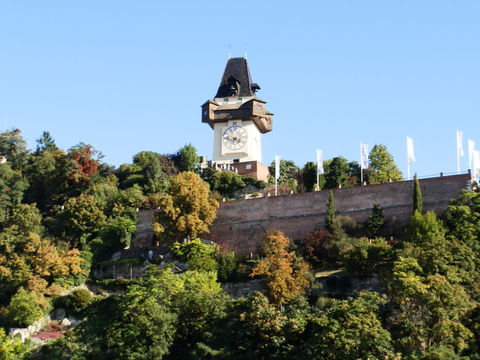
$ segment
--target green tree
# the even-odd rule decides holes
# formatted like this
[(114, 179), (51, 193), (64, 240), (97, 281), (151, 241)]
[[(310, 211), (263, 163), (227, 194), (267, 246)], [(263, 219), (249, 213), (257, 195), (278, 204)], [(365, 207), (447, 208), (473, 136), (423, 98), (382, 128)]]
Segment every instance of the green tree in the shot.
[(402, 181), (402, 174), (396, 165), (393, 157), (388, 151), (386, 145), (375, 145), (370, 152), (369, 157), (370, 166), (366, 172), (368, 182), (371, 184), (387, 183), (390, 181)]
[(389, 317), (389, 326), (397, 344), (406, 357), (414, 358), (436, 349), (440, 346), (447, 347), (454, 353), (459, 355), (468, 348), (473, 335), (470, 330), (462, 323), (473, 304), (471, 299), (462, 286), (450, 283), (445, 277), (439, 274), (429, 275), (424, 275), (423, 270), (415, 259), (400, 257), (394, 264), (392, 274), (388, 282), (388, 288), (392, 301), (393, 310)]
[(20, 204), (22, 200), (24, 192), (28, 188), (28, 183), (21, 173), (12, 169), (8, 162), (0, 165), (0, 224), (2, 224), (9, 216), (13, 208)]
[(40, 304), (38, 299), (34, 292), (29, 292), (22, 288), (20, 288), (17, 292), (11, 299), (8, 309), (8, 317), (10, 322), (16, 326), (25, 327), (30, 325), (40, 318), (44, 314), (44, 310)]
[(101, 231), (105, 227), (107, 219), (99, 205), (98, 201), (91, 195), (83, 194), (77, 197), (68, 199), (64, 206), (64, 210), (58, 215), (58, 220), (64, 225), (66, 232), (70, 239), (72, 247), (78, 247), (83, 248), (86, 244), (93, 236)]
[(160, 196), (154, 199), (154, 205), (160, 207), (159, 211), (155, 214), (153, 221), (153, 228), (156, 235), (165, 237), (169, 239), (183, 236), (191, 238), (195, 238), (200, 234), (209, 232), (208, 227), (215, 219), (218, 202), (209, 197), (209, 192), (208, 185), (199, 178), (199, 176), (192, 172), (183, 172), (171, 179), (170, 194)]
[[(278, 184), (283, 184), (287, 185), (295, 192), (297, 191), (298, 183), (299, 169), (296, 165), (294, 161), (290, 160), (280, 160), (280, 177), (278, 180)], [(270, 174), (272, 178), (270, 182), (274, 184), (275, 168), (275, 161), (272, 161), (270, 168), (269, 166)]]
[(245, 182), (243, 180), (242, 176), (232, 171), (217, 171), (211, 176), (211, 180), (213, 184), (212, 190), (217, 191), (224, 196), (233, 196), (234, 192), (246, 186)]
[(389, 244), (382, 238), (369, 239), (365, 238), (355, 239), (353, 246), (345, 255), (346, 259), (345, 264), (346, 269), (352, 274), (359, 276), (371, 276), (378, 273), (382, 270), (384, 270), (385, 265), (391, 264), (395, 256), (395, 252), (390, 244)]
[(195, 239), (183, 244), (176, 242), (171, 246), (172, 254), (180, 260), (186, 262), (191, 270), (210, 271), (216, 271), (218, 265), (215, 259), (218, 252), (218, 247), (214, 245), (209, 245), (205, 244), (199, 239)]
[[(317, 165), (313, 162), (307, 162), (303, 168), (302, 171), (303, 184), (304, 184), (306, 191), (313, 191), (317, 182)], [(323, 187), (325, 183), (325, 179), (324, 175), (320, 175), (319, 180), (320, 189), (323, 188)]]
[(418, 211), (416, 211), (411, 217), (406, 229), (405, 234), (407, 240), (416, 244), (427, 244), (437, 238), (444, 238), (446, 231), (441, 220), (438, 219), (436, 215), (433, 211), (429, 211), (423, 214)]
[(193, 145), (189, 144), (179, 149), (176, 157), (178, 160), (178, 167), (180, 171), (188, 171), (195, 172), (197, 168), (198, 162), (198, 157), (196, 149)]
[(417, 212), (423, 213), (423, 201), (421, 188), (416, 174), (415, 173), (414, 179), (414, 183), (413, 204), (413, 210), (414, 212), (419, 211)]
[(350, 168), (348, 160), (340, 156), (334, 158), (329, 162), (325, 172), (325, 188), (330, 189), (341, 187), (346, 187), (349, 176), (349, 172)]
[(327, 205), (327, 214), (326, 221), (325, 221), (327, 229), (331, 230), (334, 220), (336, 211), (335, 207), (333, 191), (331, 190), (330, 189), (329, 196), (329, 197)]
[(7, 336), (2, 328), (0, 328), (0, 360), (26, 360), (30, 352), (29, 346), (23, 343), (19, 338), (15, 337)]
[(368, 235), (371, 237), (376, 237), (380, 236), (382, 230), (385, 224), (385, 220), (382, 207), (378, 204), (374, 204), (372, 210), (372, 214), (367, 220), (365, 224), (367, 229)]
[(49, 152), (53, 152), (59, 149), (56, 145), (54, 140), (51, 135), (48, 131), (44, 131), (41, 137), (36, 140), (37, 144), (35, 155), (38, 155), (47, 151)]
[(238, 322), (234, 324), (238, 339), (235, 345), (235, 355), (229, 358), (262, 359), (301, 359), (305, 343), (306, 329), (312, 316), (312, 309), (303, 297), (298, 297), (280, 307), (276, 304), (269, 301), (267, 297), (261, 293), (257, 292), (250, 297), (241, 308)]
[(281, 305), (298, 296), (304, 294), (306, 288), (309, 284), (308, 276), (309, 268), (308, 264), (296, 256), (294, 252), (288, 250), (291, 240), (279, 231), (273, 231), (266, 235), (262, 244), (262, 249), (264, 256), (253, 269), (250, 275), (251, 277), (259, 275), (265, 277), (267, 287), (270, 300), (276, 304)]
[(121, 189), (127, 189), (135, 185), (140, 186), (145, 194), (149, 196), (156, 193), (164, 193), (169, 187), (168, 177), (163, 168), (162, 161), (163, 157), (157, 153), (148, 151), (144, 151), (136, 154), (133, 159), (133, 164), (121, 164), (118, 175), (119, 177)]
[(447, 234), (448, 238), (454, 238), (466, 244), (477, 251), (480, 251), (480, 192), (462, 190), (461, 195), (457, 200), (452, 201), (443, 217), (448, 230)]
[(327, 360), (346, 359), (393, 359), (395, 355), (390, 334), (387, 330), (382, 327), (379, 314), (380, 308), (386, 301), (377, 294), (364, 292), (357, 298), (350, 298), (346, 300), (331, 300), (331, 304), (323, 313), (319, 313), (309, 324), (309, 332), (303, 336), (308, 339), (300, 358), (323, 359)]
[(13, 170), (19, 171), (23, 170), (26, 164), (28, 157), (28, 152), (26, 147), (26, 143), (19, 129), (11, 129), (13, 130), (6, 131), (0, 134), (0, 156), (5, 156), (10, 164)]

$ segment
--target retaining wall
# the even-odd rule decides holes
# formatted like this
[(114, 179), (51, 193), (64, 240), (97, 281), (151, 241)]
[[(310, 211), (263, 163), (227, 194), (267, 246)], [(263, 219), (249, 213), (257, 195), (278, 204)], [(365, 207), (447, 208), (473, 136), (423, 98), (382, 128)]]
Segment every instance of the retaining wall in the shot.
[[(303, 241), (310, 232), (324, 228), (328, 201), (329, 191), (319, 191), (306, 193), (241, 200), (221, 203), (217, 213), (217, 217), (210, 229), (210, 233), (206, 237), (227, 249), (248, 254), (258, 252), (258, 246), (263, 236), (268, 229), (277, 229), (282, 231), (294, 241)], [(384, 184), (380, 184), (333, 190), (337, 215), (346, 215), (351, 217), (358, 223), (364, 222), (371, 214), (371, 210), (374, 204), (381, 204), (385, 217), (393, 227), (400, 228), (406, 225), (412, 212), (413, 202), (413, 181), (401, 181)], [(445, 210), (450, 200), (458, 197), (460, 190), (470, 188), (471, 180), (470, 174), (460, 174), (462, 175), (444, 176), (420, 180), (425, 210), (432, 210), (439, 214)]]

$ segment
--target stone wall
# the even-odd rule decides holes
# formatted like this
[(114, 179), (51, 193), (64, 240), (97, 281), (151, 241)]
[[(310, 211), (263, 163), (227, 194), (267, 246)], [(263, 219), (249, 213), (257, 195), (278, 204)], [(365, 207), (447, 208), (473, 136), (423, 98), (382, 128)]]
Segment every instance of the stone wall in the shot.
[[(292, 240), (302, 241), (310, 232), (324, 228), (329, 191), (321, 191), (289, 195), (223, 202), (218, 210), (217, 219), (211, 227), (207, 238), (221, 245), (226, 249), (244, 253), (256, 252), (261, 239), (268, 229), (278, 229), (286, 233)], [(385, 218), (390, 221), (391, 226), (399, 228), (407, 223), (412, 212), (413, 200), (413, 180), (333, 190), (337, 215), (344, 215), (352, 217), (357, 223), (363, 223), (371, 214), (371, 210), (374, 204), (380, 204), (384, 211)], [(432, 210), (439, 214), (445, 210), (450, 200), (458, 197), (460, 190), (469, 188), (471, 183), (471, 177), (469, 173), (460, 175), (444, 176), (420, 180), (425, 210)]]

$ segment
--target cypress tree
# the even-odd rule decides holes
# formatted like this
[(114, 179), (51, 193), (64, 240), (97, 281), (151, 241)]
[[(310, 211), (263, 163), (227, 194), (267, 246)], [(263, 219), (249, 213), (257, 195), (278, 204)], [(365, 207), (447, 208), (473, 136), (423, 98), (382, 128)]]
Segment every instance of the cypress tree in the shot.
[(413, 204), (413, 211), (414, 213), (418, 211), (419, 213), (423, 213), (423, 201), (421, 189), (418, 179), (416, 174), (415, 174), (414, 179), (414, 183)]
[(368, 233), (369, 237), (376, 237), (380, 236), (382, 230), (385, 224), (385, 220), (382, 207), (378, 204), (374, 204), (372, 210), (372, 215), (368, 218), (366, 222), (366, 226)]
[(329, 193), (328, 206), (328, 210), (327, 214), (326, 223), (327, 229), (331, 230), (333, 223), (335, 215), (335, 206), (333, 192), (331, 189)]

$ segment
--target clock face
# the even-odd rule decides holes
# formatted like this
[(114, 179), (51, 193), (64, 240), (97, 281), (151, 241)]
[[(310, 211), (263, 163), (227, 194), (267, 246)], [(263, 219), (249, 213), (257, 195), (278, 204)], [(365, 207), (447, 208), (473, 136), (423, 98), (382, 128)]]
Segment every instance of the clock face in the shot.
[(237, 125), (232, 125), (234, 126), (229, 127), (224, 131), (223, 136), (223, 143), (228, 149), (233, 150), (237, 150), (243, 148), (247, 141), (247, 133), (245, 129)]

